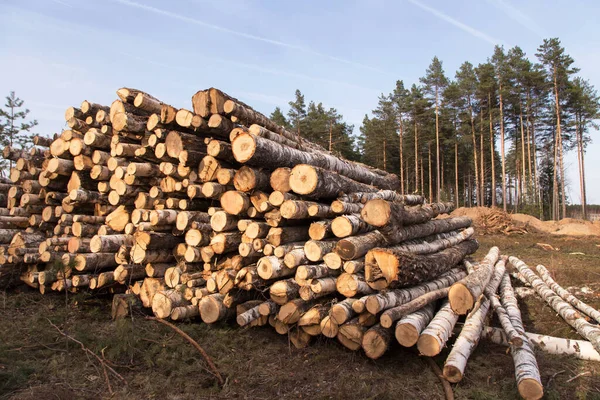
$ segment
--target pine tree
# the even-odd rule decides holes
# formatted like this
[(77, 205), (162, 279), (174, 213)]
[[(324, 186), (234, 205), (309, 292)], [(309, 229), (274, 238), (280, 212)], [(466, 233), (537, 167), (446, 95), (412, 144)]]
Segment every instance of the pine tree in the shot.
[(289, 122), (291, 126), (298, 134), (298, 135), (302, 136), (304, 131), (305, 126), (304, 121), (307, 116), (306, 104), (305, 102), (304, 95), (297, 89), (295, 92), (295, 101), (291, 101), (288, 103), (290, 107), (288, 114)]
[(500, 118), (499, 116), (500, 128), (500, 145), (501, 157), (502, 179), (502, 190), (503, 210), (507, 212), (507, 201), (506, 197), (507, 193), (506, 182), (506, 163), (504, 119), (504, 96), (507, 89), (509, 76), (505, 53), (503, 47), (496, 45), (494, 51), (491, 61), (494, 66), (496, 77), (498, 84), (499, 108)]
[[(13, 90), (6, 98), (5, 108), (0, 110), (0, 145), (13, 147), (17, 144), (21, 149), (31, 147), (34, 134), (30, 131), (38, 124), (37, 120), (26, 121), (27, 117), (30, 112), (27, 108), (23, 109), (24, 101), (17, 97)], [(1, 161), (0, 166), (5, 169), (8, 163), (12, 168), (12, 160), (9, 164), (5, 159)]]
[[(480, 207), (483, 203), (483, 186), (479, 176), (479, 166), (477, 148), (477, 142), (475, 130), (474, 114), (473, 109), (477, 87), (477, 77), (472, 64), (468, 62), (464, 62), (456, 73), (456, 78), (459, 91), (462, 98), (467, 108), (469, 118), (473, 149), (474, 171), (475, 171), (476, 203)], [(480, 174), (484, 174), (482, 170)]]
[(426, 76), (420, 79), (425, 86), (426, 92), (435, 99), (435, 113), (436, 153), (436, 191), (437, 201), (441, 201), (440, 184), (440, 150), (439, 127), (439, 117), (440, 95), (443, 90), (447, 85), (448, 81), (444, 74), (442, 63), (436, 56), (432, 61), (426, 72)]
[[(546, 69), (550, 78), (551, 78), (554, 95), (556, 126), (555, 158), (558, 162), (562, 184), (561, 196), (562, 200), (562, 213), (563, 219), (566, 215), (565, 173), (563, 157), (564, 150), (563, 141), (563, 136), (561, 124), (561, 98), (565, 98), (565, 92), (568, 88), (569, 84), (569, 77), (580, 70), (571, 66), (575, 61), (568, 55), (567, 55), (558, 38), (552, 38), (544, 40), (543, 44), (538, 49), (537, 56)], [(557, 220), (559, 216), (558, 209), (558, 183), (557, 164), (555, 160), (553, 200), (553, 218)]]
[[(480, 113), (483, 114), (483, 104), (486, 107), (489, 131), (490, 167), (490, 203), (492, 207), (496, 207), (497, 193), (497, 189), (496, 180), (497, 176), (496, 171), (496, 157), (494, 126), (494, 111), (496, 104), (497, 83), (495, 79), (495, 75), (494, 66), (488, 62), (483, 64), (479, 64), (476, 69), (476, 73), (478, 81), (477, 96), (480, 106)], [(485, 188), (485, 157), (484, 146), (480, 145), (480, 152), (482, 165), (481, 170), (482, 187)], [(483, 139), (483, 124), (481, 124), (481, 139)]]
[(583, 219), (587, 219), (587, 206), (585, 172), (585, 147), (590, 142), (589, 131), (590, 128), (598, 129), (598, 125), (594, 121), (600, 117), (600, 98), (596, 90), (587, 80), (577, 77), (573, 81), (569, 88), (567, 108), (574, 114), (574, 119), (576, 138), (578, 166), (579, 170), (581, 209)]
[(410, 103), (409, 99), (410, 93), (408, 89), (406, 89), (402, 80), (398, 80), (392, 96), (398, 121), (399, 133), (399, 160), (400, 172), (401, 192), (405, 193), (404, 144), (404, 120), (409, 110)]
[(445, 106), (445, 110), (448, 115), (449, 126), (453, 134), (451, 135), (452, 139), (449, 141), (452, 143), (454, 150), (454, 160), (453, 160), (455, 180), (454, 191), (454, 201), (457, 207), (460, 205), (458, 193), (459, 193), (459, 157), (460, 133), (460, 115), (465, 106), (465, 100), (462, 96), (462, 91), (458, 83), (452, 82), (446, 86), (443, 95)]
[(285, 128), (289, 128), (291, 127), (289, 122), (281, 110), (280, 107), (276, 107), (274, 111), (271, 114), (269, 118), (277, 124)]
[(421, 133), (420, 128), (424, 123), (425, 116), (430, 105), (424, 96), (421, 88), (414, 84), (413, 84), (410, 91), (410, 95), (408, 99), (408, 108), (410, 117), (412, 121), (414, 135), (412, 135), (414, 152), (413, 154), (415, 167), (414, 171), (415, 181), (415, 193), (424, 194), (424, 181), (422, 178), (423, 175), (420, 171), (420, 165), (422, 170), (422, 159), (419, 165), (420, 146), (422, 145), (419, 141), (419, 137)]

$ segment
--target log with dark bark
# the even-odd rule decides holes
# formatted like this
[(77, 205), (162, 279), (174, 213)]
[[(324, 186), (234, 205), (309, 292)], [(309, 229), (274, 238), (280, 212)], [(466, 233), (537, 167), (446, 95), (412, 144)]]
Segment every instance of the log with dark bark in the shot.
[(235, 138), (232, 143), (233, 154), (238, 162), (259, 166), (268, 166), (274, 169), (280, 167), (293, 167), (299, 164), (303, 164), (323, 168), (349, 178), (355, 181), (375, 186), (382, 189), (398, 189), (399, 181), (397, 175), (389, 174), (384, 175), (376, 173), (366, 166), (341, 159), (325, 153), (311, 153), (302, 151), (270, 140), (260, 136), (256, 136), (249, 133), (242, 133)]
[(430, 280), (451, 269), (461, 262), (467, 255), (472, 254), (478, 249), (478, 243), (473, 240), (468, 240), (433, 254), (418, 255), (393, 248), (381, 248), (370, 250), (365, 259), (365, 276), (368, 283), (372, 288), (379, 290), (389, 287), (412, 285)]

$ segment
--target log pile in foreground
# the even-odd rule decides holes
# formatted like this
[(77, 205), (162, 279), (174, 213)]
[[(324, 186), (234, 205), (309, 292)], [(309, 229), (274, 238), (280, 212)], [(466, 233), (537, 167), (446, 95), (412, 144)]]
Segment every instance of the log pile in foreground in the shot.
[(36, 138), (36, 147), (27, 153), (5, 148), (4, 155), (16, 163), (10, 174), (12, 185), (3, 184), (9, 196), (1, 199), (0, 283), (9, 284), (19, 279), (42, 292), (89, 290), (114, 292), (113, 317), (121, 317), (138, 308), (150, 308), (157, 318), (201, 320), (206, 323), (235, 319), (240, 326), (272, 325), (279, 334), (288, 334), (295, 347), (304, 347), (317, 335), (338, 339), (343, 346), (353, 350), (363, 349), (368, 358), (380, 358), (395, 338), (402, 346), (417, 346), (422, 355), (437, 356), (447, 344), (460, 315), (469, 314), (443, 371), (448, 380), (461, 380), (467, 360), (483, 331), (486, 316), (493, 309), (499, 316), (511, 346), (521, 394), (526, 398), (540, 398), (542, 390), (535, 362), (497, 247), (478, 266), (465, 269), (463, 260), (478, 249), (469, 217), (443, 218), (454, 206), (450, 203), (426, 204), (422, 196), (398, 194), (398, 176), (341, 158), (279, 126), (245, 104), (214, 88), (194, 94), (191, 109), (175, 108), (142, 91), (126, 88), (117, 90), (118, 99), (109, 106), (86, 102), (65, 112), (68, 128), (52, 140)]

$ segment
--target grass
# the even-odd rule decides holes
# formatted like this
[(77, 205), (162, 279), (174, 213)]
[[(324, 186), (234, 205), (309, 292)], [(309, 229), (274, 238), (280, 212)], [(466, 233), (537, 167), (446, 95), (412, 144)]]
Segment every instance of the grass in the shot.
[[(116, 322), (110, 320), (110, 298), (88, 294), (70, 295), (66, 303), (64, 295), (41, 295), (34, 291), (21, 289), (0, 295), (0, 399), (91, 399), (104, 398), (125, 399), (138, 398), (179, 400), (205, 398), (299, 399), (412, 399), (416, 398), (443, 399), (443, 391), (437, 378), (415, 351), (393, 344), (383, 357), (375, 361), (368, 359), (360, 352), (350, 352), (334, 340), (317, 338), (310, 347), (300, 350), (294, 348), (287, 339), (268, 327), (244, 329), (228, 324), (207, 325), (197, 322), (179, 323), (179, 327), (199, 342), (209, 354), (228, 382), (220, 389), (199, 354), (182, 338), (167, 327), (139, 316)], [(481, 248), (475, 258), (481, 258), (491, 245), (499, 245), (504, 254), (517, 255), (533, 267), (538, 263), (545, 264), (563, 286), (588, 286), (600, 294), (599, 241), (562, 238), (550, 236), (527, 235), (523, 236), (480, 236)], [(518, 399), (512, 359), (503, 347), (482, 342), (469, 361), (463, 381), (453, 387), (458, 399)], [(595, 363), (537, 353), (547, 399), (600, 399), (600, 366)], [(536, 297), (531, 295), (522, 302), (525, 325), (529, 331), (577, 339), (577, 334)], [(54, 329), (48, 319), (102, 357), (126, 379), (127, 386), (111, 378), (114, 395), (110, 395), (99, 363)], [(548, 243), (561, 250), (550, 252), (535, 247), (536, 242)], [(600, 299), (596, 293), (582, 299), (599, 308)], [(442, 367), (447, 350), (435, 361)], [(570, 378), (587, 371), (592, 373), (567, 382)]]

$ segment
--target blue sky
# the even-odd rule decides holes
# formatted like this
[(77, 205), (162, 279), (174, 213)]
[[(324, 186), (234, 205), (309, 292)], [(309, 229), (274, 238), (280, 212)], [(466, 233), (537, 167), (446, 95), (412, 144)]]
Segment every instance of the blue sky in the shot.
[[(116, 89), (123, 86), (140, 88), (177, 107), (191, 107), (191, 97), (197, 90), (216, 86), (267, 114), (277, 105), (284, 107), (299, 87), (308, 100), (320, 101), (339, 110), (349, 122), (359, 126), (365, 113), (375, 107), (378, 95), (392, 90), (398, 78), (410, 84), (419, 80), (435, 54), (443, 61), (447, 75), (452, 76), (463, 61), (484, 62), (497, 42), (508, 48), (518, 44), (531, 57), (544, 37), (559, 37), (581, 71), (581, 75), (600, 89), (600, 40), (596, 16), (600, 14), (600, 2), (589, 0), (553, 1), (531, 0), (476, 0), (451, 2), (439, 0), (333, 0), (329, 1), (175, 0), (0, 0), (0, 96), (14, 89), (39, 121), (39, 132), (46, 133), (58, 132), (64, 125), (64, 109), (85, 100), (108, 104), (114, 100)], [(588, 202), (600, 204), (600, 186), (592, 178), (600, 173), (600, 144), (600, 136), (593, 131), (594, 141), (587, 153)], [(566, 157), (569, 195), (574, 203), (579, 201), (577, 163), (574, 153)]]

